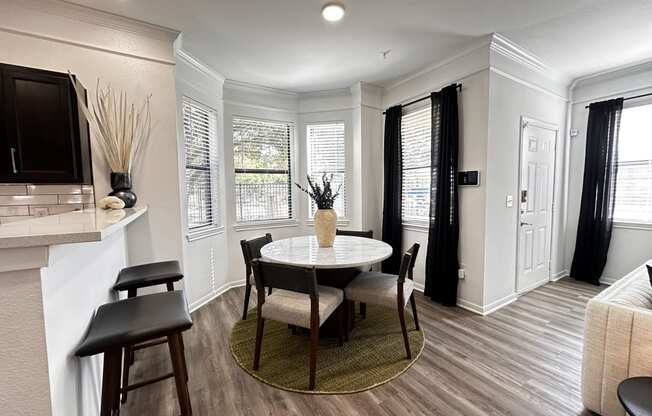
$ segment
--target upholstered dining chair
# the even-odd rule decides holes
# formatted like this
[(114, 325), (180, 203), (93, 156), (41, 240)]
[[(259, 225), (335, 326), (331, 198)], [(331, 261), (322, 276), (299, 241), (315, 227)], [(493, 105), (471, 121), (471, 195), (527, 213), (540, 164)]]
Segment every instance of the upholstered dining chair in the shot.
[[(373, 239), (373, 230), (363, 231), (344, 230), (336, 229), (336, 235), (352, 236), (366, 238)], [(366, 317), (366, 304), (362, 302), (360, 304), (360, 314), (363, 319), (367, 318)], [(363, 271), (371, 271), (371, 265), (370, 267), (360, 270)]]
[(398, 276), (379, 272), (363, 272), (344, 288), (346, 302), (356, 301), (385, 306), (398, 308), (398, 314), (403, 336), (407, 358), (411, 360), (411, 354), (404, 313), (408, 300), (411, 304), (416, 330), (420, 330), (414, 294), (413, 270), (420, 245), (415, 243), (403, 256)]
[[(269, 319), (304, 328), (310, 329), (309, 376), (309, 390), (315, 390), (316, 361), (319, 337), (319, 328), (333, 312), (337, 310), (338, 326), (338, 345), (342, 347), (343, 333), (343, 303), (344, 295), (342, 290), (327, 286), (322, 286), (317, 284), (316, 272), (314, 268), (305, 268), (253, 260), (252, 263), (258, 296), (256, 340), (253, 367), (256, 372), (259, 368), (265, 319)], [(265, 295), (265, 287), (277, 289), (270, 295)]]
[(273, 241), (271, 233), (268, 233), (264, 236), (249, 240), (241, 240), (240, 243), (242, 250), (245, 266), (245, 271), (246, 275), (245, 282), (245, 293), (243, 311), (242, 320), (246, 320), (247, 314), (251, 291), (251, 287), (255, 285), (251, 263), (253, 260), (261, 257), (261, 250), (263, 246)]

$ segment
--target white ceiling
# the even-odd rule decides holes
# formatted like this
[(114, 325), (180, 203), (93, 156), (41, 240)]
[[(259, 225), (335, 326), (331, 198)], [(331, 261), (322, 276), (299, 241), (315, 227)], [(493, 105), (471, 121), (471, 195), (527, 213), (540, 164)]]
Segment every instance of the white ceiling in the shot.
[[(642, 60), (652, 57), (652, 0), (344, 0), (348, 14), (338, 24), (328, 24), (321, 19), (320, 10), (324, 0), (75, 0), (76, 3), (176, 29), (184, 33), (184, 49), (231, 79), (298, 92), (348, 87), (359, 80), (382, 85), (454, 55), (489, 33), (498, 32), (537, 55), (545, 62), (571, 78)], [(380, 53), (389, 49), (393, 52), (384, 61)]]

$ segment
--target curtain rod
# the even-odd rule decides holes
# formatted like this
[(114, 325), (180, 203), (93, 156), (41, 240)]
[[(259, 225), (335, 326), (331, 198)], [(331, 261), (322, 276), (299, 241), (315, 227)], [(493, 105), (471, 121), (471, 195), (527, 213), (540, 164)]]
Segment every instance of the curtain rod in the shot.
[[(426, 100), (430, 98), (430, 95), (423, 97), (412, 101), (402, 105), (400, 106), (404, 107)], [(462, 88), (462, 84), (455, 84), (457, 89), (458, 89), (460, 92)], [(384, 115), (387, 113), (384, 110), (382, 114)]]
[[(624, 98), (623, 101), (625, 101), (640, 98), (648, 96), (652, 96), (652, 93), (645, 93), (647, 94), (643, 94), (635, 96)], [(591, 105), (587, 105), (584, 107), (588, 109), (590, 106)]]

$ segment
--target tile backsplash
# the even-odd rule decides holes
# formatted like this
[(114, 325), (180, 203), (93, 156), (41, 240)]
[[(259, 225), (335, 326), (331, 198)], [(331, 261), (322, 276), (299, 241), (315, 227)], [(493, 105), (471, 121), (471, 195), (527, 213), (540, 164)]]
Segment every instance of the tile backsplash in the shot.
[(95, 207), (94, 190), (93, 185), (43, 185), (21, 184), (0, 184), (0, 224), (27, 219), (35, 217), (51, 215), (78, 210)]

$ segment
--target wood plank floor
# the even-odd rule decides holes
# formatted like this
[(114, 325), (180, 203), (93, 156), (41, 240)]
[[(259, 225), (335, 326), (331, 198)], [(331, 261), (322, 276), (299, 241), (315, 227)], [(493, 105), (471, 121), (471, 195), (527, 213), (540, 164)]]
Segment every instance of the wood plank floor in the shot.
[[(272, 388), (255, 380), (240, 369), (231, 356), (228, 345), (229, 330), (240, 315), (244, 288), (232, 289), (193, 314), (195, 325), (185, 336), (190, 379), (190, 392), (194, 415), (464, 415), (590, 415), (582, 408), (580, 394), (580, 372), (584, 309), (587, 301), (602, 290), (597, 287), (564, 279), (540, 288), (520, 298), (514, 303), (486, 317), (482, 317), (458, 308), (440, 307), (417, 293), (419, 317), (426, 336), (426, 344), (422, 355), (412, 368), (396, 380), (367, 392), (349, 395), (313, 396), (291, 393)], [(169, 380), (131, 392), (122, 410), (123, 415), (178, 415), (178, 409), (173, 380)], [(162, 346), (137, 352), (137, 360), (132, 370), (132, 381), (169, 371), (167, 349)]]

